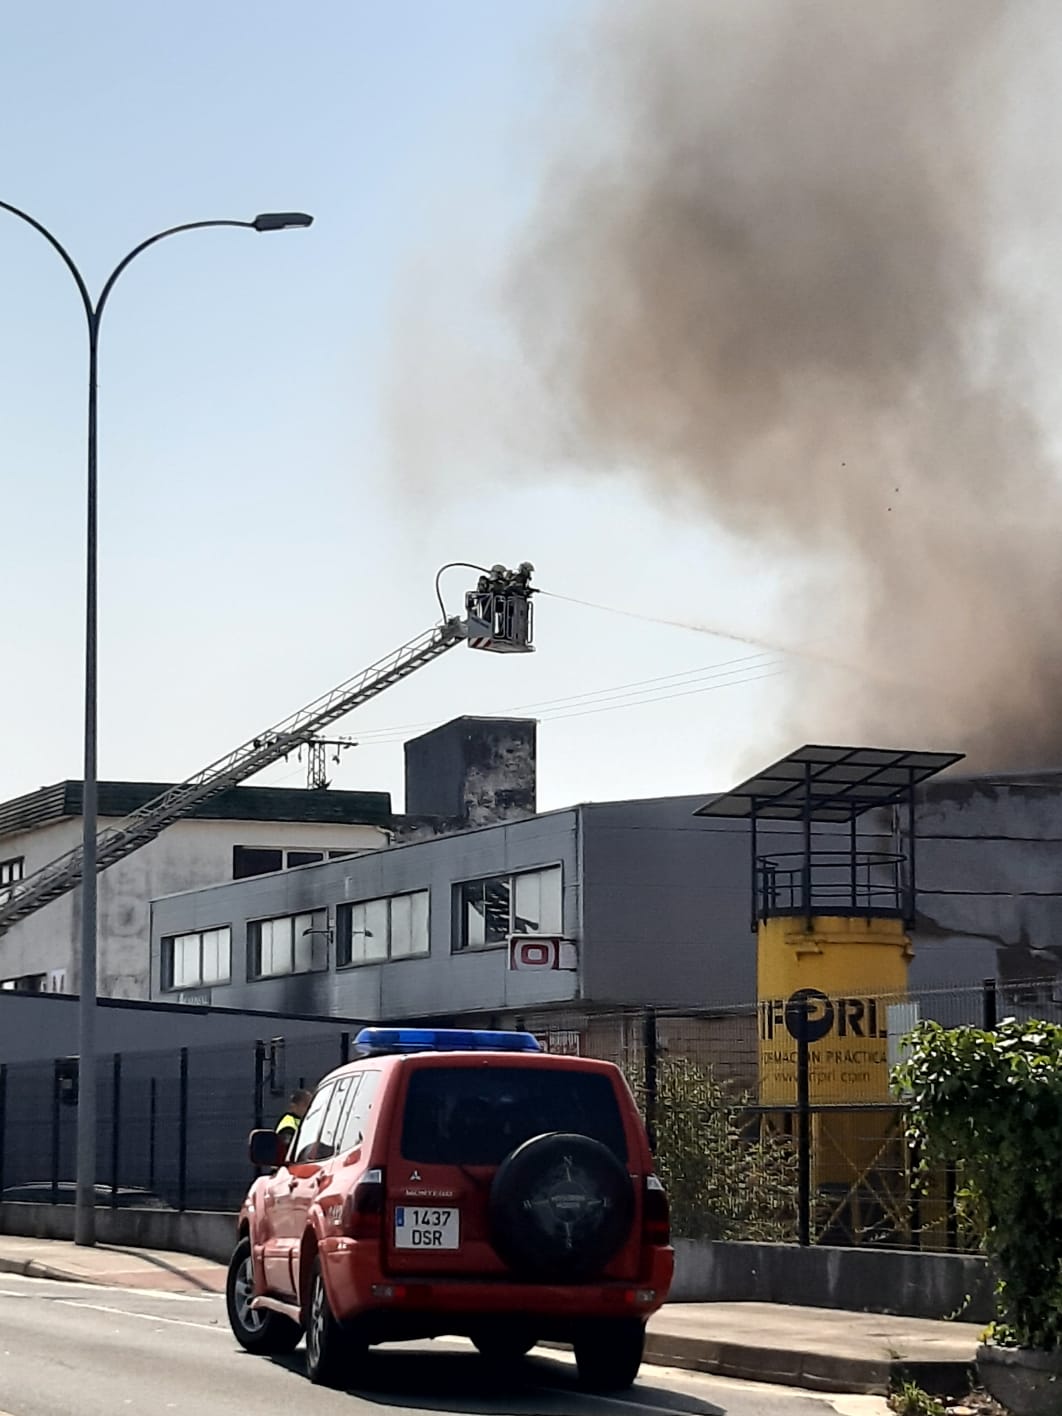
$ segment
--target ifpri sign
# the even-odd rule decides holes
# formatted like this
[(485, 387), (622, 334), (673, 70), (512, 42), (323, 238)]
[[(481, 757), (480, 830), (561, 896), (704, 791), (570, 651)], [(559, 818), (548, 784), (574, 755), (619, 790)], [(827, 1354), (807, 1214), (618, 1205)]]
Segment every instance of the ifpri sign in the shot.
[(762, 999), (759, 1005), (759, 1046), (761, 1102), (793, 1103), (796, 1095), (797, 1046), (802, 1038), (808, 1043), (810, 1097), (813, 1102), (890, 1100), (888, 1079), (887, 1010), (884, 1001), (872, 996), (830, 997), (816, 988), (801, 988), (786, 998)]

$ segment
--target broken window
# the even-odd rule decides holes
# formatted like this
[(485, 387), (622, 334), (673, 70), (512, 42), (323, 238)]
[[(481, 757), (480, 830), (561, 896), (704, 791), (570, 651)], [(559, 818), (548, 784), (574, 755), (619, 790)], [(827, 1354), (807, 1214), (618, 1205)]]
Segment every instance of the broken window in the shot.
[(456, 950), (475, 950), (502, 944), (513, 934), (560, 934), (562, 930), (562, 883), (560, 866), (461, 883), (457, 888), (460, 914), (460, 929), (455, 944)]

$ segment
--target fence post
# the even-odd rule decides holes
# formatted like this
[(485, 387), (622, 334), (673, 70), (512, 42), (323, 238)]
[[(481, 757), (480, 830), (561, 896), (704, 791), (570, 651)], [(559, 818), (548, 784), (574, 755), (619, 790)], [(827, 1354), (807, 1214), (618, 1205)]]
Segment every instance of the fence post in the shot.
[(157, 1079), (152, 1075), (149, 1085), (149, 1126), (148, 1130), (149, 1142), (148, 1173), (149, 1181), (148, 1188), (151, 1193), (155, 1193), (156, 1181), (156, 1140), (157, 1118)]
[(340, 1036), (340, 1053), (341, 1065), (346, 1065), (350, 1060), (350, 1054), (351, 1034), (347, 1031), (343, 1031)]
[(7, 1064), (0, 1064), (0, 1196), (2, 1196), (4, 1188), (4, 1173), (6, 1142), (6, 1105), (7, 1083)]
[(645, 1009), (644, 1020), (644, 1079), (646, 1128), (651, 1150), (655, 1155), (657, 1140), (657, 1130), (656, 1126), (658, 1093), (658, 1045), (656, 1011), (651, 1007)]
[(811, 1225), (811, 1124), (810, 1101), (810, 1048), (808, 1036), (808, 1005), (806, 1000), (800, 999), (795, 1007), (798, 1032), (796, 1043), (796, 1091), (798, 1155), (798, 1243), (805, 1247), (810, 1245)]
[(178, 1178), (178, 1210), (183, 1213), (186, 1209), (187, 1187), (187, 1166), (189, 1066), (189, 1052), (186, 1046), (180, 1049), (179, 1094)]
[(264, 1040), (255, 1040), (254, 1107), (255, 1129), (261, 1129), (264, 1124), (265, 1066), (266, 1052)]
[(111, 1198), (112, 1208), (117, 1208), (119, 1183), (121, 1128), (121, 1101), (122, 1055), (119, 1051), (112, 1055), (112, 1129), (111, 1168)]
[(51, 1192), (51, 1203), (57, 1206), (59, 1199), (60, 1139), (60, 1061), (56, 1058), (53, 1062), (53, 1080), (51, 1104), (51, 1159), (50, 1170)]
[(985, 1031), (992, 1031), (996, 1028), (998, 1020), (997, 1011), (997, 1005), (996, 982), (994, 978), (984, 978), (982, 985), (982, 1009), (983, 1013), (982, 1026)]
[(954, 1163), (948, 1163), (945, 1174), (946, 1233), (948, 1250), (953, 1253), (958, 1251), (958, 1219), (956, 1209), (956, 1196), (957, 1182), (956, 1169)]

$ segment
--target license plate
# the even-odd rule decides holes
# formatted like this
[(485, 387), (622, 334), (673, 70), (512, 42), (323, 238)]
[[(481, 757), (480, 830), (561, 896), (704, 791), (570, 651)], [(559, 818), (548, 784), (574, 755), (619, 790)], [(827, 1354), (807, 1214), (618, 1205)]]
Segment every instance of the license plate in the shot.
[(424, 1208), (408, 1206), (398, 1206), (395, 1210), (395, 1249), (437, 1250), (456, 1250), (459, 1246), (459, 1211), (455, 1208)]

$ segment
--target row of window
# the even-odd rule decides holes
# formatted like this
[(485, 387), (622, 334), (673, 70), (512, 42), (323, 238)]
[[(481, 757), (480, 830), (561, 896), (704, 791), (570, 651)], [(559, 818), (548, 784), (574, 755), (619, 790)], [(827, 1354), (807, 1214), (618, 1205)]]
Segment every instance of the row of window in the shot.
[(66, 991), (66, 969), (55, 969), (45, 973), (37, 973), (0, 980), (0, 991), (11, 992), (46, 993), (62, 993)]
[[(560, 934), (562, 930), (561, 868), (552, 868), (461, 883), (454, 888), (455, 929), (453, 952), (483, 949), (503, 944), (512, 933)], [(427, 956), (430, 952), (429, 891), (415, 892), (337, 906), (335, 921), (336, 964), (338, 968)], [(247, 977), (251, 980), (303, 973), (328, 968), (328, 910), (319, 910), (247, 923)], [(183, 989), (227, 983), (231, 977), (232, 927), (223, 926), (162, 939), (162, 988)]]
[(232, 870), (233, 879), (250, 878), (256, 876), (347, 857), (355, 853), (352, 849), (308, 849), (302, 848), (284, 849), (235, 845), (233, 849)]

